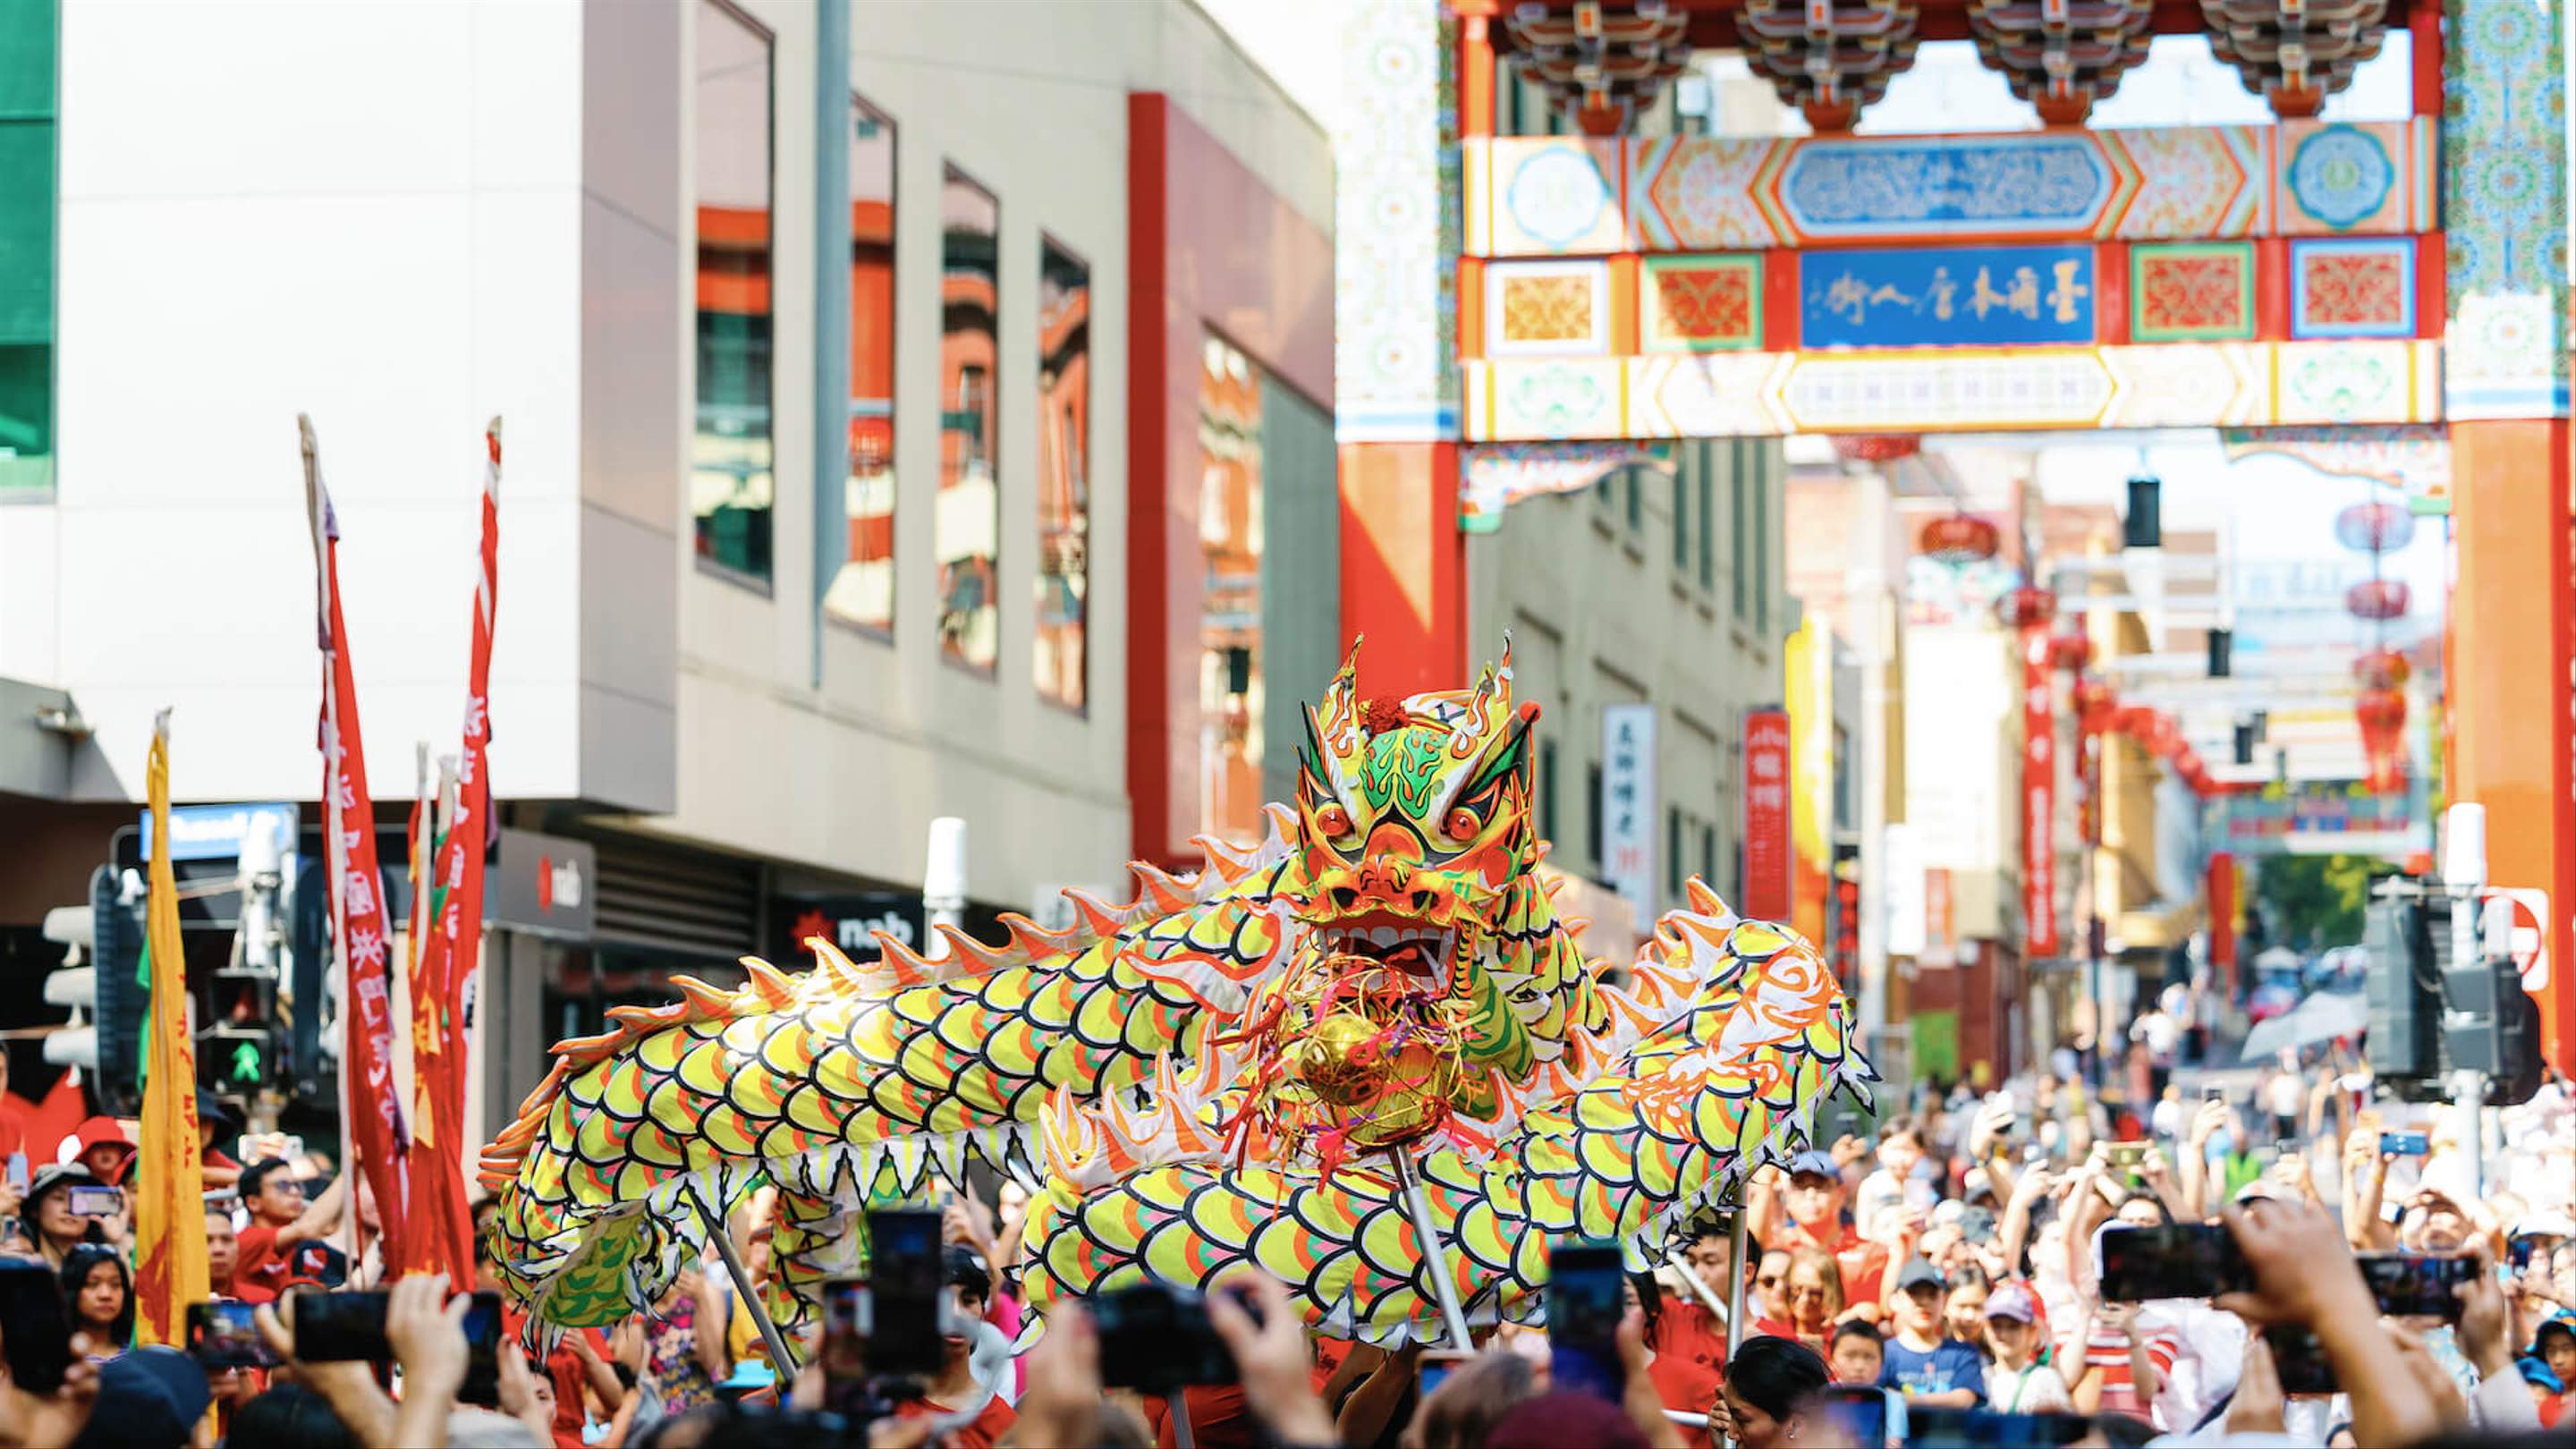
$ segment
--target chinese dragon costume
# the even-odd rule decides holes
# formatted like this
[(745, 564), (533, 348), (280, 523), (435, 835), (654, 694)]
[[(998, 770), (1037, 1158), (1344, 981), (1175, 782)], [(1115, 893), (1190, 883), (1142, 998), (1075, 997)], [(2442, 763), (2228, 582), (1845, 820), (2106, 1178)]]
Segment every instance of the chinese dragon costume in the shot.
[[(1533, 808), (1535, 704), (1514, 705), (1509, 650), (1470, 690), (1362, 700), (1352, 658), (1311, 710), (1295, 807), (1269, 806), (1269, 837), (1250, 849), (1202, 840), (1210, 864), (1187, 878), (1136, 865), (1139, 895), (1124, 906), (1069, 892), (1080, 923), (1058, 932), (1009, 916), (1006, 947), (949, 932), (935, 959), (880, 936), (881, 959), (858, 965), (818, 937), (816, 970), (792, 976), (754, 958), (740, 990), (681, 979), (676, 1004), (612, 1009), (613, 1031), (556, 1046), (553, 1070), (482, 1159), (482, 1181), (500, 1196), (490, 1231), (501, 1277), (530, 1306), (532, 1331), (612, 1323), (653, 1302), (703, 1247), (709, 1222), (764, 1183), (777, 1191), (768, 1306), (788, 1326), (808, 1321), (822, 1280), (859, 1271), (863, 1211), (981, 1162), (1030, 1186), (1023, 1283), (1035, 1307), (1149, 1277), (1202, 1287), (1248, 1265), (1278, 1277), (1319, 1332), (1383, 1343), (1438, 1338), (1433, 1272), (1448, 1272), (1472, 1322), (1534, 1313), (1552, 1234), (1641, 1242), (1740, 1192), (1745, 1175), (1804, 1146), (1823, 1097), (1877, 1080), (1853, 1044), (1850, 1006), (1815, 950), (1783, 927), (1739, 919), (1697, 880), (1624, 970), (1584, 956), (1576, 922), (1555, 915)], [(1419, 1253), (1387, 1152), (1410, 1156), (1444, 1251)]]

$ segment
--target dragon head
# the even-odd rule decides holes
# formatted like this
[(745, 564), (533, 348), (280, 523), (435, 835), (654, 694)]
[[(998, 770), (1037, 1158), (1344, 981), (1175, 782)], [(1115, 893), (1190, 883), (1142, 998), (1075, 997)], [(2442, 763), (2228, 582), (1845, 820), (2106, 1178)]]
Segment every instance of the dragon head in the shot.
[(1304, 892), (1291, 907), (1307, 928), (1304, 951), (1372, 958), (1432, 996), (1472, 994), (1518, 894), (1529, 887), (1541, 849), (1532, 813), (1533, 758), (1528, 737), (1539, 707), (1512, 704), (1508, 645), (1501, 665), (1487, 668), (1474, 689), (1360, 701), (1356, 686), (1356, 648), (1308, 718), (1310, 738), (1302, 757), (1296, 806), (1302, 825)]

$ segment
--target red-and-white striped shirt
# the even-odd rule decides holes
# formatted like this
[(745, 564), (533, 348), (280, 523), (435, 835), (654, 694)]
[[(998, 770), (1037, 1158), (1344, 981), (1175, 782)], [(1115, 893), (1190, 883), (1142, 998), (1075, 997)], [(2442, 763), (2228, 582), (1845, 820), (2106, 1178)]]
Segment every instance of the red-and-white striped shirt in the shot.
[[(2113, 1329), (2096, 1325), (2087, 1341), (2085, 1361), (2088, 1368), (2101, 1368), (2103, 1377), (2099, 1411), (2116, 1412), (2151, 1421), (2154, 1385), (2146, 1385), (2143, 1393), (2132, 1377), (2129, 1336)], [(2140, 1326), (2150, 1364), (2159, 1380), (2170, 1374), (2180, 1353), (2180, 1342), (2169, 1329)]]

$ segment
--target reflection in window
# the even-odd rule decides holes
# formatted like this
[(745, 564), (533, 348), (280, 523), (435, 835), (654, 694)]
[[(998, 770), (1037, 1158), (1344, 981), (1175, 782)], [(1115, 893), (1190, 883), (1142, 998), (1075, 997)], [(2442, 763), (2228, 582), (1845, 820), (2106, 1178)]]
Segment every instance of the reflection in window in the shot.
[(1088, 358), (1088, 271), (1085, 262), (1049, 243), (1043, 246), (1039, 303), (1039, 378), (1036, 615), (1034, 678), (1040, 696), (1079, 710), (1085, 705), (1086, 664), (1089, 395)]
[(891, 632), (894, 615), (894, 522), (896, 494), (893, 442), (895, 129), (891, 121), (864, 101), (852, 97), (849, 168), (852, 212), (851, 255), (851, 377), (848, 410), (848, 473), (844, 487), (847, 528), (846, 553), (826, 592), (824, 607), (829, 617), (868, 629)]
[(995, 464), (997, 420), (992, 378), (997, 356), (998, 274), (998, 202), (953, 166), (945, 171), (942, 206), (942, 423), (939, 486), (934, 517), (934, 540), (938, 562), (939, 636), (944, 656), (981, 671), (992, 672), (998, 657), (997, 569), (999, 545), (999, 498)]
[(724, 5), (699, 0), (696, 50), (694, 180), (697, 250), (695, 317), (696, 399), (690, 490), (697, 554), (728, 569), (765, 581), (771, 572), (772, 443), (771, 430), (771, 43), (769, 37)]
[(1200, 687), (1202, 831), (1224, 840), (1260, 839), (1264, 752), (1261, 637), (1263, 540), (1262, 375), (1243, 353), (1211, 334), (1204, 343), (1199, 418), (1203, 468), (1199, 510), (1204, 570)]

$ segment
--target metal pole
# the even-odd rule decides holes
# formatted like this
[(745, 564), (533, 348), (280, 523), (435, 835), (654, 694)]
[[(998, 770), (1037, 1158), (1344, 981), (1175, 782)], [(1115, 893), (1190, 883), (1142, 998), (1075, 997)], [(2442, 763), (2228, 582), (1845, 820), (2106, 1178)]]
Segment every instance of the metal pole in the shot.
[(1731, 1321), (1731, 1314), (1726, 1304), (1699, 1278), (1686, 1259), (1677, 1250), (1667, 1250), (1667, 1262), (1678, 1269), (1687, 1288), (1703, 1305), (1723, 1321)]
[(1429, 1277), (1447, 1331), (1455, 1350), (1473, 1352), (1472, 1341), (1449, 1269), (1448, 1259), (1433, 1222), (1427, 1197), (1422, 1191), (1409, 1157), (1400, 1149), (1391, 1155), (1398, 1186), (1407, 1204), (1425, 1274)]
[(718, 1250), (721, 1260), (734, 1284), (740, 1303), (751, 1315), (771, 1355), (777, 1381), (783, 1389), (794, 1378), (799, 1366), (779, 1330), (762, 1305), (758, 1292), (730, 1239), (727, 1220), (709, 1209), (695, 1181), (686, 1184), (689, 1197), (700, 1213)]
[(1726, 1327), (1726, 1339), (1729, 1363), (1733, 1359), (1735, 1350), (1742, 1340), (1743, 1308), (1747, 1263), (1745, 1258), (1749, 1231), (1749, 1215), (1740, 1204), (1734, 1214), (1730, 1231), (1730, 1258), (1731, 1278)]

